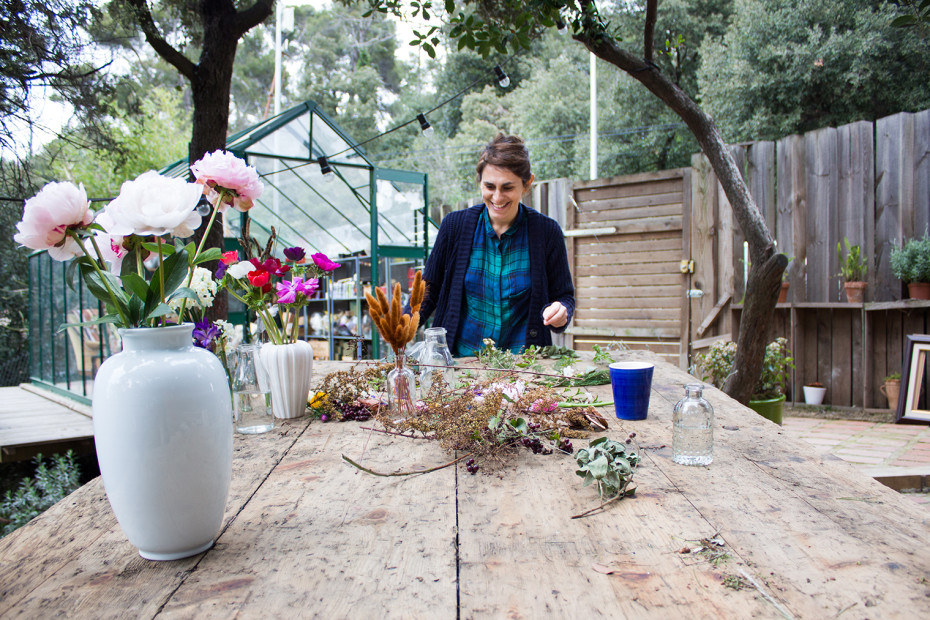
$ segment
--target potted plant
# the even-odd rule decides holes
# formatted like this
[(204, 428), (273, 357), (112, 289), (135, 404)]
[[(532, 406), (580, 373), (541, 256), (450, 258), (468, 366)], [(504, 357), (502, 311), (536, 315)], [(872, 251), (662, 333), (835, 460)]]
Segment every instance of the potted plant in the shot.
[(866, 286), (867, 263), (865, 259), (861, 254), (861, 249), (859, 245), (850, 245), (849, 240), (844, 238), (846, 249), (846, 255), (844, 259), (841, 242), (837, 244), (837, 253), (840, 265), (840, 276), (844, 281), (847, 299), (851, 303), (862, 303)]
[(886, 396), (888, 403), (889, 409), (896, 410), (898, 402), (898, 398), (900, 393), (901, 379), (901, 375), (898, 371), (890, 374), (883, 379), (883, 384), (880, 388), (881, 393)]
[[(761, 375), (754, 389), (748, 406), (764, 417), (778, 424), (782, 424), (784, 403), (786, 398), (784, 393), (788, 370), (794, 367), (785, 338), (778, 338), (766, 346)], [(720, 388), (731, 373), (736, 351), (736, 343), (725, 340), (713, 343), (706, 353), (698, 355), (698, 364), (703, 374), (703, 379)]]
[[(777, 301), (779, 304), (788, 302), (787, 301), (788, 292), (790, 287), (790, 283), (788, 280), (788, 268), (786, 268), (782, 276), (782, 280), (781, 287)], [(789, 264), (793, 259), (795, 257), (789, 257)]]
[(803, 387), (803, 391), (806, 405), (822, 405), (826, 390), (822, 383), (818, 382), (805, 383)]
[(930, 234), (925, 233), (924, 237), (920, 239), (908, 239), (902, 248), (892, 248), (890, 258), (890, 264), (893, 275), (908, 285), (909, 296), (913, 299), (930, 299)]

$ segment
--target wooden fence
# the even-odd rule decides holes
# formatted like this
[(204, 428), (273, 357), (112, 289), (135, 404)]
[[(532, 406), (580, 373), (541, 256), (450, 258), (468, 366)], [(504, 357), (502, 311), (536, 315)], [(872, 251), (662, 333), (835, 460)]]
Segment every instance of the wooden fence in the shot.
[[(818, 380), (828, 388), (827, 403), (839, 406), (886, 407), (879, 388), (885, 375), (901, 370), (905, 335), (930, 332), (930, 303), (905, 301), (906, 290), (890, 273), (890, 250), (904, 239), (921, 236), (930, 226), (930, 110), (786, 137), (775, 142), (757, 142), (730, 147), (781, 251), (792, 257), (786, 276), (790, 285), (788, 303), (779, 305), (768, 337), (788, 337), (796, 362), (788, 391), (789, 400), (801, 400), (802, 384)], [(718, 182), (704, 156), (696, 154), (689, 168), (586, 181), (555, 180), (538, 183), (527, 203), (560, 222), (565, 232), (577, 295), (577, 310), (563, 343), (582, 350), (619, 340), (634, 348), (648, 348), (688, 369), (695, 354), (717, 339), (736, 339), (745, 287), (746, 258), (744, 240)], [(836, 246), (845, 239), (860, 245), (869, 262), (867, 304), (847, 304), (842, 290)], [(434, 210), (433, 217), (441, 220), (442, 210)]]

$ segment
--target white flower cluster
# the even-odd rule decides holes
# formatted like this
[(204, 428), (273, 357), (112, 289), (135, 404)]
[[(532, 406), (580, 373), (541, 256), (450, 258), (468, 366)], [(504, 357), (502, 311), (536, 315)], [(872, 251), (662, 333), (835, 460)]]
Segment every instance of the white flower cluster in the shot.
[[(195, 267), (190, 287), (196, 294), (202, 308), (207, 308), (211, 306), (218, 288), (218, 284), (213, 278), (211, 272), (204, 268), (199, 267)], [(176, 312), (179, 311), (183, 298), (176, 297), (168, 303)]]

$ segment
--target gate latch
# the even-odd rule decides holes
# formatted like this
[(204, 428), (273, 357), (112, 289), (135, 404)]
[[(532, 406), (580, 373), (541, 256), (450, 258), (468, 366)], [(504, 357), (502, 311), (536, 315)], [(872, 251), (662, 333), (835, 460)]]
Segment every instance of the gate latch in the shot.
[(694, 260), (680, 260), (680, 273), (685, 274), (694, 273)]

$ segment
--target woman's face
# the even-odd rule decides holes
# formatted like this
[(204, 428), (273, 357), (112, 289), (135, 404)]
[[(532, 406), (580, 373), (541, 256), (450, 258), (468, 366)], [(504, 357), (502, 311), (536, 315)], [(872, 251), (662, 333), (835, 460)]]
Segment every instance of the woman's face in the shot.
[(492, 225), (498, 233), (503, 233), (515, 219), (517, 215), (521, 198), (529, 188), (533, 180), (532, 176), (525, 185), (520, 178), (510, 170), (492, 165), (486, 165), (482, 171), (480, 183), (483, 200), (487, 208)]

